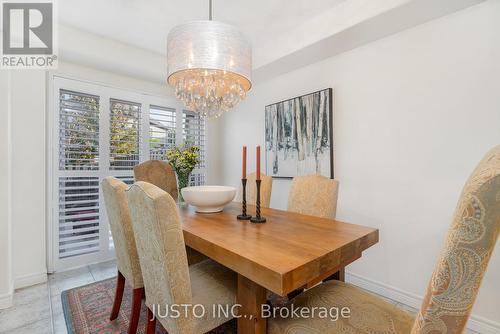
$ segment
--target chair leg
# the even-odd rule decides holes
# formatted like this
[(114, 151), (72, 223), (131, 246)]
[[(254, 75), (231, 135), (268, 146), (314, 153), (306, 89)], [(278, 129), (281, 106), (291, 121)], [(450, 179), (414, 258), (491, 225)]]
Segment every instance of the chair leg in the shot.
[(143, 291), (143, 288), (138, 288), (133, 290), (132, 305), (128, 334), (136, 334), (139, 320), (140, 316), (141, 307)]
[(145, 334), (155, 334), (156, 326), (156, 319), (154, 316), (153, 312), (148, 308), (147, 309), (146, 327)]
[(110, 318), (111, 321), (115, 320), (118, 316), (123, 296), (125, 281), (125, 277), (120, 273), (122, 272), (118, 271), (116, 289), (115, 293), (115, 297), (111, 313)]

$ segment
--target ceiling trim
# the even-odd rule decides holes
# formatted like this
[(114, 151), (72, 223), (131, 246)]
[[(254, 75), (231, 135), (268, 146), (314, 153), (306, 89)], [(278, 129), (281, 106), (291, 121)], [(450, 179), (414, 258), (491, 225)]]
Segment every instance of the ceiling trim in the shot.
[(323, 60), (354, 49), (405, 30), (455, 12), (486, 1), (486, 0), (414, 0), (360, 22), (300, 49), (257, 68), (253, 72), (254, 85), (294, 70)]

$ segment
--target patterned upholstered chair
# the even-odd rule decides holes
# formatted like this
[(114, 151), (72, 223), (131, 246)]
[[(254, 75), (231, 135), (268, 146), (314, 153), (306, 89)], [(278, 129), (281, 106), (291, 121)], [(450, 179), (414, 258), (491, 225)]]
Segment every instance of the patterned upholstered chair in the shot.
[(288, 211), (296, 212), (302, 214), (315, 216), (323, 218), (335, 219), (336, 215), (339, 182), (320, 175), (309, 175), (307, 176), (302, 176), (294, 177), (292, 183), (288, 201)]
[(117, 260), (118, 273), (114, 304), (111, 313), (110, 320), (115, 320), (118, 316), (123, 296), (125, 282), (133, 288), (132, 307), (129, 328), (129, 334), (136, 334), (141, 308), (141, 302), (143, 294), (143, 282), (130, 215), (127, 198), (125, 191), (128, 187), (125, 183), (113, 177), (107, 177), (102, 182), (102, 188), (110, 227), (114, 242)]
[(427, 292), (420, 310), (416, 317), (378, 298), (351, 285), (336, 281), (324, 283), (300, 295), (291, 301), (296, 307), (305, 306), (350, 307), (351, 313), (350, 318), (333, 321), (326, 319), (270, 319), (268, 333), (410, 333), (414, 334), (435, 333), (459, 334), (463, 332), (477, 295), (478, 291), (500, 231), (500, 145), (487, 153), (466, 183), (461, 196), (442, 252), (428, 287)]
[[(270, 208), (270, 204), (272, 189), (272, 181), (273, 183), (272, 177), (264, 175), (265, 174), (261, 173), (261, 206), (266, 208)], [(247, 187), (246, 185), (247, 195), (246, 193), (247, 204), (255, 205), (256, 201), (256, 174), (252, 173), (247, 175)], [(238, 193), (237, 201), (241, 202), (242, 198), (242, 186), (240, 186)]]
[[(213, 261), (207, 260), (188, 267), (188, 265), (180, 217), (174, 200), (170, 195), (154, 185), (143, 182), (137, 182), (127, 190), (128, 198), (140, 262), (143, 274), (146, 298), (145, 302), (148, 309), (148, 319), (146, 327), (146, 333), (151, 334), (155, 332), (155, 320), (151, 320), (154, 312), (155, 317), (170, 334), (183, 333), (205, 333), (219, 326), (230, 319), (230, 317), (211, 317), (213, 304), (232, 305), (236, 304), (237, 275), (231, 271)], [(190, 311), (187, 317), (181, 316), (177, 318), (169, 317), (160, 317), (158, 313), (164, 314), (166, 305), (200, 304), (205, 306), (206, 314), (203, 318), (195, 318)]]
[[(134, 167), (134, 171), (135, 181), (144, 181), (155, 185), (168, 193), (176, 200), (178, 196), (178, 192), (176, 176), (174, 171), (172, 168), (167, 162), (158, 160), (148, 160)], [(207, 259), (204, 255), (189, 247), (186, 248), (188, 256), (188, 261), (190, 265), (200, 262)]]
[(178, 195), (177, 182), (175, 173), (171, 166), (167, 162), (159, 160), (148, 160), (134, 167), (134, 171), (135, 181), (142, 181), (147, 182), (153, 184), (157, 186), (168, 193), (176, 200)]

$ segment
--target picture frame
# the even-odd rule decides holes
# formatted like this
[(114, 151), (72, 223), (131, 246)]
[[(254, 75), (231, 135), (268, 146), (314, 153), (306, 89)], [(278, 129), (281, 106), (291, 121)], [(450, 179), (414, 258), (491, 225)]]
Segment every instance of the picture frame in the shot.
[(290, 179), (296, 176), (314, 174), (318, 174), (334, 179), (333, 114), (334, 95), (332, 87), (320, 90), (267, 105), (265, 109), (265, 156), (266, 174), (278, 179)]

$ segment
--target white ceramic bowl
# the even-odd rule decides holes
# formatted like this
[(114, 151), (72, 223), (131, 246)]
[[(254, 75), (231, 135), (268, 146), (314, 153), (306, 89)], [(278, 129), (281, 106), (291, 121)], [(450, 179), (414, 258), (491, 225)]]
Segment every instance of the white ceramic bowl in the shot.
[(224, 206), (231, 202), (235, 198), (236, 192), (236, 188), (227, 186), (195, 186), (193, 187), (187, 187), (182, 189), (181, 192), (184, 199), (187, 203), (195, 207), (196, 211), (200, 213), (211, 213), (223, 211)]

